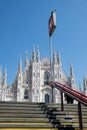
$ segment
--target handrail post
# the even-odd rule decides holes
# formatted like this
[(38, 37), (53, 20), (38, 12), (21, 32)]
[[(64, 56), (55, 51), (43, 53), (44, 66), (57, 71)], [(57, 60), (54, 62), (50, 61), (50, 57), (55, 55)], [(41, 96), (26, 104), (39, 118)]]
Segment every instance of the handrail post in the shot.
[(64, 111), (64, 107), (63, 100), (63, 92), (61, 90), (61, 111)]
[(53, 90), (54, 86), (52, 86), (52, 104), (53, 102)]
[(80, 130), (83, 130), (82, 117), (81, 107), (81, 103), (79, 101), (78, 104), (78, 111), (79, 123)]

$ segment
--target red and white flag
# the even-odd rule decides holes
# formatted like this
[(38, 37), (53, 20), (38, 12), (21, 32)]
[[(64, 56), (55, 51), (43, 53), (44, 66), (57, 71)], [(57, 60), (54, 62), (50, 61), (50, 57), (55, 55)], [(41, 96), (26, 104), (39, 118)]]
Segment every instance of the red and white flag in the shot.
[(56, 14), (54, 10), (51, 14), (48, 24), (49, 28), (49, 35), (50, 37), (53, 33), (56, 27)]

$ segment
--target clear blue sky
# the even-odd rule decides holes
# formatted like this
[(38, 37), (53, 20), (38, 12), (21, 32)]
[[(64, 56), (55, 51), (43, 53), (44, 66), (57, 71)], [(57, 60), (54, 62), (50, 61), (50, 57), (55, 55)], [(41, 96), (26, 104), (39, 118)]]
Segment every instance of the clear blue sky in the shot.
[(48, 24), (48, 20), (50, 16), (51, 11), (55, 9), (56, 9), (57, 19), (57, 27), (53, 35), (53, 45), (56, 49), (56, 52), (60, 50), (62, 64), (64, 72), (69, 76), (69, 68), (71, 63), (73, 67), (76, 80), (77, 85), (80, 81), (81, 85), (83, 81), (83, 76), (87, 76), (87, 0), (0, 0), (0, 64), (2, 65), (2, 69), (4, 69), (4, 66), (7, 65), (8, 80), (8, 84), (13, 81), (17, 72), (20, 53), (22, 56), (22, 58), (24, 62), (25, 55), (25, 51), (28, 51), (29, 57), (30, 57), (33, 46), (34, 44), (35, 46), (39, 45), (39, 49), (41, 53), (41, 58), (46, 57), (44, 56), (50, 57), (49, 48)]

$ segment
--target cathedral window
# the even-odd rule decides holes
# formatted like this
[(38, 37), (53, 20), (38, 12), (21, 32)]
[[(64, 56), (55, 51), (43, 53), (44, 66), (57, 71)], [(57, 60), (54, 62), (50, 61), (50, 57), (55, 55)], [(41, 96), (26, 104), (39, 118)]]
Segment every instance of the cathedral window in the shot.
[(45, 71), (44, 76), (44, 83), (45, 85), (49, 84), (49, 72), (47, 71)]
[(28, 98), (29, 93), (27, 89), (24, 91), (24, 99), (28, 99), (29, 97)]

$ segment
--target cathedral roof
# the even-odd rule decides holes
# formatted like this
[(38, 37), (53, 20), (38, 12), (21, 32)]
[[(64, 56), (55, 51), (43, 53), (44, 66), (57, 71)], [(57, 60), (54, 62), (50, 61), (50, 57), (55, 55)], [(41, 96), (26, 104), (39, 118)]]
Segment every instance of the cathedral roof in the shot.
[(49, 66), (50, 65), (50, 61), (49, 60), (46, 56), (42, 61), (42, 63), (41, 61), (42, 66)]

